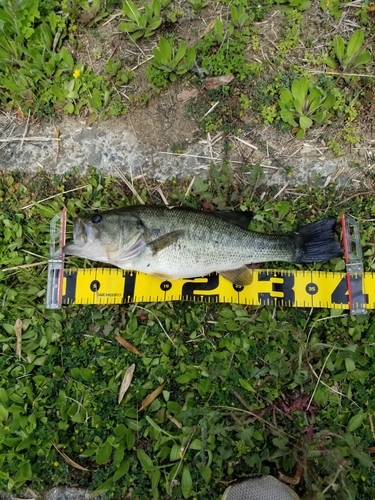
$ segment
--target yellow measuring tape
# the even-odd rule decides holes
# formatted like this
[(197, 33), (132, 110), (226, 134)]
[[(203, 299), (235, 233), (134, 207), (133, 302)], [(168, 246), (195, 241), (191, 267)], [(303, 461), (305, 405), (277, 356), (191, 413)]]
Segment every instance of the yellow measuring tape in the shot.
[[(321, 271), (311, 271), (255, 270), (253, 283), (245, 287), (234, 285), (216, 273), (203, 278), (181, 279), (170, 281), (141, 273), (124, 271), (116, 268), (95, 268), (91, 269), (64, 270), (62, 288), (62, 304), (116, 304), (136, 302), (153, 302), (183, 300), (210, 302), (222, 302), (252, 305), (279, 305), (291, 307), (308, 307), (349, 309), (347, 274)], [(357, 276), (353, 275), (351, 282), (353, 294), (356, 298), (352, 307), (370, 309), (375, 308), (375, 273), (359, 273)]]
[(222, 302), (252, 305), (278, 305), (292, 307), (350, 309), (353, 314), (364, 314), (368, 309), (375, 309), (375, 272), (364, 273), (363, 267), (358, 224), (353, 218), (345, 215), (342, 219), (343, 235), (346, 263), (346, 272), (335, 272), (298, 270), (294, 271), (280, 270), (253, 270), (253, 283), (245, 287), (234, 285), (216, 273), (201, 278), (181, 279), (170, 281), (141, 273), (112, 268), (72, 269), (64, 270), (64, 256), (62, 250), (65, 243), (65, 222), (66, 211), (64, 210), (51, 220), (51, 241), (46, 300), (46, 308), (57, 309), (66, 304), (119, 304), (135, 302), (152, 302), (186, 300), (206, 302)]

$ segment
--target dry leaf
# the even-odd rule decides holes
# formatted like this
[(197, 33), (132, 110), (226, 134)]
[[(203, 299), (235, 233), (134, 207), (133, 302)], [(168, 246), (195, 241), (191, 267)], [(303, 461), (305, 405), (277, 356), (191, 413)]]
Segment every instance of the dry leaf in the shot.
[(198, 89), (194, 89), (184, 91), (177, 94), (177, 100), (180, 102), (185, 102), (193, 98), (195, 98), (197, 97), (199, 93)]
[(137, 411), (141, 411), (151, 404), (160, 394), (162, 391), (166, 383), (166, 380), (165, 382), (150, 394), (143, 400), (140, 409)]
[(213, 19), (206, 27), (204, 31), (200, 36), (200, 38), (202, 38), (213, 29), (214, 25), (218, 18), (214, 19)]
[(178, 421), (178, 420), (171, 416), (172, 415), (167, 414), (167, 418), (171, 420), (171, 422), (173, 422), (180, 430), (183, 427), (182, 423)]
[(224, 85), (228, 85), (234, 79), (234, 75), (233, 74), (229, 74), (227, 75), (223, 75), (218, 77), (214, 77), (206, 78), (205, 83), (205, 88), (209, 90), (210, 89), (215, 89), (220, 86)]
[(135, 364), (133, 363), (126, 371), (122, 382), (120, 388), (118, 399), (118, 404), (120, 404), (123, 398), (131, 383), (133, 376), (133, 375), (135, 368)]
[(79, 470), (84, 471), (89, 471), (89, 469), (85, 468), (78, 464), (68, 457), (65, 453), (60, 450), (54, 442), (52, 443), (54, 447), (67, 463), (73, 467)]
[(15, 333), (16, 337), (16, 354), (20, 359), (21, 355), (21, 351), (22, 331), (22, 320), (18, 318), (15, 323), (14, 328)]
[(137, 348), (136, 348), (129, 342), (122, 337), (120, 336), (115, 336), (115, 339), (124, 347), (131, 352), (136, 354), (141, 355)]

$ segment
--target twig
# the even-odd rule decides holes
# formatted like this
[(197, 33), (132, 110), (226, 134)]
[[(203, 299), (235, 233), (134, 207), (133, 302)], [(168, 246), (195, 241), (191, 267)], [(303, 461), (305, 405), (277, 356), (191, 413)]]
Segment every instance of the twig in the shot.
[(135, 189), (132, 183), (130, 182), (129, 181), (121, 171), (119, 168), (115, 167), (116, 170), (118, 174), (126, 185), (131, 191), (135, 197), (136, 197), (140, 204), (145, 204), (141, 197), (140, 196)]
[(319, 70), (309, 70), (309, 73), (314, 74), (324, 74), (328, 76), (330, 75), (334, 75), (354, 77), (358, 76), (359, 77), (366, 77), (375, 78), (375, 75), (365, 74), (348, 73), (340, 72), (334, 72), (328, 71), (330, 72)]
[(23, 268), (35, 267), (35, 266), (48, 264), (48, 261), (40, 261), (42, 262), (38, 262), (29, 264), (25, 264), (9, 268), (1, 269), (2, 272), (5, 272), (17, 270)]
[(336, 207), (358, 196), (365, 195), (371, 195), (375, 194), (375, 192), (373, 189), (372, 191), (360, 192), (353, 195), (349, 197), (348, 197), (344, 200), (332, 206), (332, 208)]
[(370, 414), (368, 414), (370, 425), (371, 432), (374, 440), (375, 440), (374, 423), (373, 425), (372, 415)]
[(90, 185), (87, 185), (75, 188), (74, 188), (70, 190), (59, 193), (56, 194), (41, 200), (39, 200), (29, 205), (22, 207), (21, 210), (29, 208), (37, 204), (39, 204), (54, 198), (58, 196), (64, 195), (75, 191), (83, 189), (89, 186)]
[(15, 137), (11, 138), (5, 138), (7, 139), (0, 138), (0, 142), (8, 142), (21, 141), (21, 142), (25, 141), (30, 142), (37, 141), (41, 142), (54, 141), (59, 141), (62, 139), (53, 137), (54, 138), (38, 137)]
[(158, 186), (157, 189), (158, 193), (159, 193), (162, 200), (164, 204), (164, 205), (168, 207), (169, 205), (169, 204), (160, 186)]
[(288, 181), (278, 192), (274, 197), (274, 199), (277, 199), (283, 192), (288, 186), (288, 184), (289, 186)]
[(113, 16), (104, 23), (103, 22), (102, 27), (106, 26), (108, 24), (114, 20), (116, 18), (120, 16), (121, 16), (121, 12), (114, 14)]
[(29, 109), (27, 121), (24, 132), (20, 146), (21, 149), (23, 146), (24, 140), (28, 131), (28, 127), (30, 118), (30, 109)]
[(153, 315), (156, 319), (162, 329), (164, 333), (173, 345), (175, 346), (175, 344), (171, 338), (166, 331), (161, 322), (155, 313), (154, 313), (150, 310), (137, 304), (135, 304), (133, 308), (133, 311), (135, 308), (139, 308)]
[(310, 410), (309, 409), (318, 387), (326, 365), (330, 356), (334, 350), (335, 346), (333, 346), (326, 358), (320, 371), (317, 382), (314, 389), (307, 406), (306, 411)]
[[(212, 158), (208, 156), (196, 155), (189, 154), (177, 153), (161, 151), (156, 154), (165, 154), (178, 156), (187, 157), (191, 157), (201, 159), (207, 159), (213, 161), (221, 161), (224, 159), (220, 158)], [(231, 160), (231, 163), (243, 164), (243, 162), (241, 161)]]
[(208, 114), (212, 112), (219, 103), (221, 101), (217, 101), (205, 114), (203, 117), (203, 118), (207, 116)]
[(238, 137), (234, 136), (232, 136), (233, 138), (242, 143), (255, 150), (258, 150), (258, 148), (250, 143)]
[(131, 71), (134, 71), (135, 70), (142, 65), (146, 63), (154, 58), (154, 56), (152, 56), (147, 59), (143, 60), (143, 61), (132, 68), (131, 67)]
[(191, 181), (184, 196), (185, 198), (185, 200), (188, 196), (194, 184), (195, 178), (195, 176), (194, 176)]

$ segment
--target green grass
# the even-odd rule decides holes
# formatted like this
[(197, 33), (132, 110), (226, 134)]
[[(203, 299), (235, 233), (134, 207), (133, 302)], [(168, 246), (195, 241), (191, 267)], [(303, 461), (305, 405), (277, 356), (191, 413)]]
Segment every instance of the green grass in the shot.
[[(133, 498), (183, 498), (219, 499), (227, 482), (253, 472), (294, 475), (300, 467), (303, 475), (296, 489), (302, 498), (368, 498), (375, 485), (375, 476), (368, 450), (375, 440), (371, 428), (375, 403), (374, 380), (374, 313), (357, 317), (326, 310), (306, 310), (181, 302), (119, 306), (68, 306), (59, 311), (45, 310), (46, 266), (24, 267), (47, 259), (49, 220), (65, 204), (71, 219), (80, 210), (136, 203), (128, 191), (117, 181), (93, 171), (82, 179), (75, 174), (51, 177), (36, 175), (33, 179), (4, 175), (0, 178), (1, 217), (0, 346), (0, 489), (16, 492), (27, 486), (37, 493), (59, 483), (86, 487), (118, 499), (132, 492)], [(286, 231), (314, 218), (311, 211), (322, 212), (330, 199), (333, 214), (350, 213), (361, 220), (374, 216), (373, 198), (333, 206), (341, 201), (334, 190), (303, 189), (307, 197), (263, 203), (251, 184), (238, 194), (236, 183), (226, 168), (220, 173), (213, 169), (208, 181), (197, 181), (187, 202), (198, 207), (203, 204), (225, 207), (251, 206), (257, 216), (253, 227), (260, 231)], [(373, 226), (361, 222), (366, 270), (374, 269)], [(125, 371), (135, 362), (134, 378), (120, 406), (116, 401)], [(144, 398), (165, 382), (162, 392), (145, 410), (138, 411)], [(16, 337), (14, 327), (18, 318), (23, 322), (20, 357), (16, 353)], [(140, 356), (125, 349), (114, 339), (119, 334), (140, 351)], [(22, 210), (21, 206), (55, 193), (55, 199)], [(173, 182), (164, 192), (171, 192), (171, 201), (184, 197)], [(74, 194), (75, 198), (59, 193), (76, 185), (87, 186)], [(148, 202), (158, 202), (141, 184), (137, 188)], [(71, 460), (88, 470), (78, 470), (60, 455), (54, 445)], [(335, 263), (324, 266), (327, 270), (335, 268)]]
[[(5, 0), (0, 7), (1, 32), (0, 39), (0, 102), (8, 109), (26, 115), (30, 112), (37, 116), (56, 116), (60, 114), (90, 114), (90, 121), (127, 114), (147, 100), (154, 98), (174, 80), (182, 80), (187, 87), (192, 84), (200, 86), (203, 100), (211, 101), (212, 91), (203, 90), (206, 77), (233, 74), (234, 79), (230, 86), (231, 97), (228, 104), (228, 87), (220, 87), (213, 93), (220, 102), (214, 113), (202, 119), (207, 110), (195, 105), (194, 116), (200, 124), (202, 134), (222, 129), (233, 134), (243, 114), (244, 101), (251, 112), (251, 124), (271, 123), (300, 136), (307, 123), (316, 130), (321, 124), (321, 120), (313, 120), (313, 124), (303, 115), (303, 129), (292, 124), (290, 119), (283, 123), (282, 117), (286, 112), (280, 104), (280, 91), (283, 86), (290, 90), (293, 82), (303, 77), (307, 79), (309, 88), (319, 88), (325, 95), (334, 90), (336, 101), (329, 118), (333, 126), (329, 133), (331, 151), (338, 155), (357, 140), (362, 120), (352, 123), (359, 113), (372, 115), (373, 110), (368, 101), (374, 74), (372, 55), (367, 49), (373, 30), (365, 4), (356, 11), (355, 22), (361, 26), (350, 39), (339, 36), (325, 38), (323, 43), (313, 44), (315, 34), (309, 32), (312, 3), (304, 0), (222, 1), (223, 16), (210, 26), (211, 18), (206, 16), (213, 4), (209, 2), (191, 3), (192, 10), (199, 8), (205, 23), (194, 29), (194, 41), (180, 39), (184, 16), (192, 14), (189, 7), (175, 15), (176, 7), (167, 0), (150, 2), (147, 7), (123, 1), (79, 0), (58, 2), (54, 0)], [(104, 21), (117, 33), (119, 29), (123, 34), (120, 44), (129, 43), (133, 56), (120, 56), (121, 48), (112, 53), (113, 47), (98, 29)], [(320, 1), (319, 13), (326, 16), (355, 15), (346, 3)], [(276, 14), (281, 28), (271, 45), (258, 23), (265, 23)], [(84, 47), (86, 37), (93, 37), (101, 43), (102, 49)], [(150, 53), (158, 46), (157, 56), (145, 66), (145, 50)], [(134, 55), (138, 50), (143, 59), (142, 64)], [(342, 129), (351, 126), (351, 133), (341, 133)], [(320, 119), (321, 111), (319, 107), (313, 116)], [(127, 98), (122, 96), (122, 88), (126, 85)], [(303, 107), (310, 110), (311, 103), (305, 102)], [(150, 83), (144, 87), (145, 75)]]

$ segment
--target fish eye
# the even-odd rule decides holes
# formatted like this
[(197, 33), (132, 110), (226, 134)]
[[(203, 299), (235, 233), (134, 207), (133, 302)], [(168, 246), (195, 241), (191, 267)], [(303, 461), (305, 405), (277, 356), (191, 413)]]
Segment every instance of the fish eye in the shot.
[(102, 221), (102, 215), (98, 214), (94, 214), (96, 215), (93, 215), (92, 219), (91, 219), (94, 224), (98, 223)]

